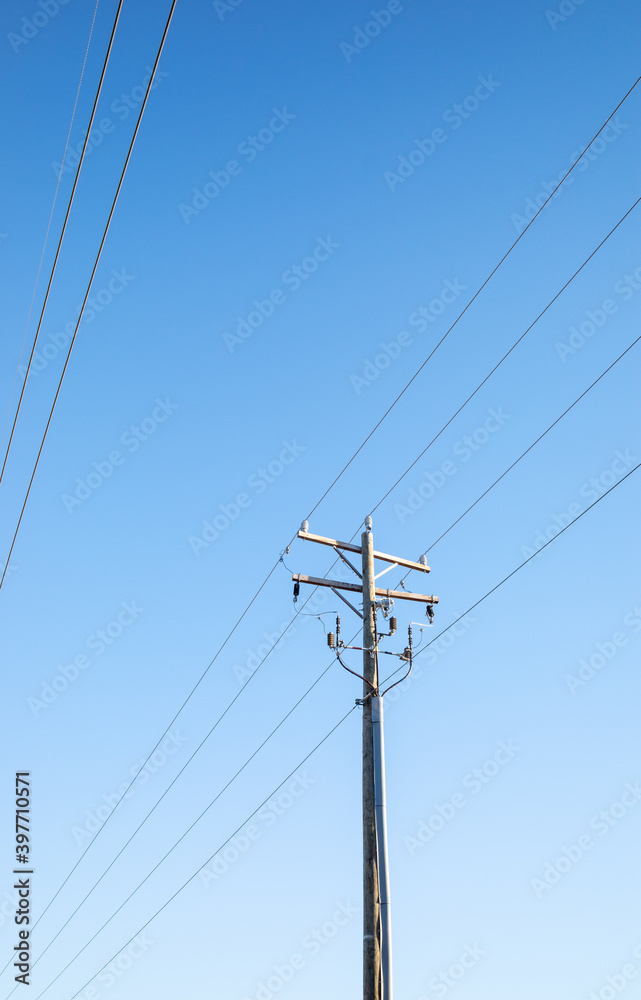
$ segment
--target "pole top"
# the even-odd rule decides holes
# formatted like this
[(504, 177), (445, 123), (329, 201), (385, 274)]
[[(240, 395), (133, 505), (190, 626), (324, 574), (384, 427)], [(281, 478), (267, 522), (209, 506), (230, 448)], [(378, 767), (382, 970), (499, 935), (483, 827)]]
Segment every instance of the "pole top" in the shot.
[(372, 527), (372, 519), (369, 515), (365, 517), (364, 523), (366, 530), (371, 531)]

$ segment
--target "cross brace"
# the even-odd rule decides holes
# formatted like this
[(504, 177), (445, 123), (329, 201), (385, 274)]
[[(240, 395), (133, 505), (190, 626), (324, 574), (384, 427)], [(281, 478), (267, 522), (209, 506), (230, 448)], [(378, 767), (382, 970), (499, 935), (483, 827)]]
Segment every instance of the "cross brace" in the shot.
[[(354, 592), (362, 593), (362, 585), (351, 583), (346, 583), (322, 578), (318, 578), (300, 574), (293, 574), (292, 579), (294, 582), (310, 584), (314, 586), (323, 586), (333, 588), (342, 589)], [(423, 603), (438, 603), (438, 597), (433, 595), (416, 594), (411, 592), (389, 590), (381, 588), (375, 588), (375, 596), (388, 597), (395, 600), (408, 600)]]

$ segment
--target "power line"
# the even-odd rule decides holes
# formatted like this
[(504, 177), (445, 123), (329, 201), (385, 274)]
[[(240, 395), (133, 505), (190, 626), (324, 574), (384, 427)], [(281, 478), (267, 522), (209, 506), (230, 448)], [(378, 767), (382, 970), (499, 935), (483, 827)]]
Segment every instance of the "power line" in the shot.
[[(252, 599), (246, 607), (242, 614), (221, 645), (207, 667), (189, 693), (178, 710), (173, 717), (148, 755), (141, 768), (132, 779), (113, 810), (82, 853), (60, 885), (38, 918), (33, 924), (33, 930), (47, 912), (82, 861), (87, 853), (93, 846), (106, 827), (111, 818), (118, 809), (140, 774), (144, 771), (145, 767), (168, 733), (202, 682), (240, 623), (244, 618), (279, 564), (279, 559), (274, 565)], [(225, 710), (224, 715), (242, 692), (257, 671), (255, 671)], [(13, 955), (0, 972), (0, 976), (6, 971), (12, 960)], [(276, 644), (275, 642), (259, 665), (261, 666)], [(221, 720), (222, 715), (210, 732), (211, 733)], [(283, 631), (278, 641), (285, 635)]]
[[(575, 272), (521, 336), (517, 340), (508, 351), (443, 427), (416, 459), (383, 497), (373, 509), (377, 509), (412, 467), (416, 464), (429, 448), (438, 438), (471, 399), (485, 383), (550, 307), (616, 230), (641, 200), (639, 198), (607, 235), (598, 245)], [(142, 827), (182, 774), (185, 769), (207, 740), (242, 693), (247, 685), (255, 675), (256, 670), (240, 689), (194, 752), (169, 785), (155, 804), (120, 850), (107, 868), (58, 932), (47, 948), (51, 945), (84, 902), (134, 838)], [(282, 559), (282, 556), (274, 565), (258, 590), (228, 635), (210, 663), (193, 688), (149, 754), (145, 763), (149, 760), (208, 673), (210, 669), (262, 590)], [(580, 400), (627, 352), (638, 341), (635, 341), (599, 378), (578, 397), (575, 401), (510, 467), (471, 506), (466, 513), (488, 493), (534, 446)], [(80, 863), (99, 835), (103, 831), (106, 824), (103, 825), (87, 847), (56, 892), (41, 915), (42, 918)], [(269, 650), (259, 665), (260, 667), (286, 633), (293, 623), (294, 617)], [(128, 792), (138, 776), (134, 776), (127, 789)], [(2, 971), (6, 969), (11, 960), (9, 961)], [(448, 531), (455, 525), (451, 525)]]
[[(32, 311), (45, 253), (58, 194), (63, 172), (80, 93), (97, 13), (100, 0), (96, 0), (86, 48), (65, 144), (63, 155), (61, 159), (56, 185), (35, 281), (30, 303), (21, 346), (6, 413), (0, 438), (0, 445), (4, 435), (8, 420), (24, 348)], [(4, 464), (0, 474), (0, 483), (4, 470)], [(29, 365), (25, 377), (26, 382)]]
[[(81, 170), (84, 160), (86, 150), (89, 143), (90, 135), (94, 120), (107, 68), (111, 53), (122, 6), (124, 0), (119, 0), (119, 4), (116, 13), (100, 77), (87, 129), (73, 183), (72, 189), (70, 194), (65, 216), (54, 259), (51, 269), (44, 300), (41, 309), (34, 339), (25, 374), (18, 402), (16, 411), (11, 429), (3, 462), (0, 472), (0, 483), (2, 480), (6, 467), (21, 407), (35, 351), (43, 320), (51, 289), (62, 245), (66, 230), (80, 175)], [(59, 185), (64, 163), (64, 157), (61, 165), (60, 174), (58, 180)], [(81, 322), (79, 317), (78, 324)], [(83, 65), (83, 74), (84, 72), (84, 63)], [(75, 114), (75, 105), (74, 107), (74, 116)], [(65, 147), (65, 156), (67, 151)], [(34, 297), (35, 295), (35, 286), (34, 288)], [(69, 353), (72, 350), (70, 346)], [(0, 586), (2, 585), (2, 581), (0, 581)], [(30, 306), (29, 317), (31, 312)], [(56, 187), (56, 195), (58, 189)], [(44, 254), (44, 246), (43, 248), (43, 256)]]
[[(641, 339), (641, 335), (634, 340), (584, 391), (561, 413), (559, 417), (542, 432), (536, 439), (473, 503), (424, 551), (426, 555), (440, 541), (519, 463), (525, 457), (590, 391)], [(412, 570), (411, 568), (403, 578), (404, 581)]]
[[(328, 671), (332, 664), (329, 665), (317, 679), (227, 784), (218, 794), (188, 829), (131, 894), (74, 957), (35, 999), (39, 1000), (113, 918), (124, 906), (158, 867), (199, 821), (241, 772)], [(436, 641), (502, 586), (533, 559), (619, 486), (641, 467), (640, 462), (624, 476), (558, 532), (535, 552), (508, 574), (426, 644), (425, 649)], [(77, 992), (73, 994), (70, 1000), (74, 999), (92, 980), (101, 971), (140, 933), (147, 927), (204, 867), (211, 862), (216, 855), (246, 824), (259, 810), (329, 737), (356, 708), (355, 705), (304, 759), (233, 833), (217, 850), (155, 913)]]
[(69, 346), (54, 398), (23, 503), (0, 582), (0, 589), (4, 582), (9, 564), (44, 446), (63, 381), (94, 278), (98, 266), (131, 155), (164, 45), (176, 4), (176, 0), (172, 0), (171, 6), (140, 110), (108, 217), (103, 233), (74, 331)]
[[(577, 165), (580, 160), (576, 160), (560, 180), (544, 202), (517, 238), (505, 253), (481, 285), (414, 374), (394, 400), (365, 439), (343, 467), (308, 515), (308, 520), (323, 500), (330, 492), (408, 389), (435, 353), (505, 261), (537, 218)], [(590, 141), (587, 148), (594, 142), (641, 80), (640, 76), (617, 105)]]
[(372, 509), (370, 513), (374, 513), (441, 435), (450, 424), (515, 349), (518, 345), (589, 262), (629, 215), (641, 202), (639, 197), (591, 253), (533, 321), (496, 364), (426, 446)]
[[(32, 967), (42, 958), (100, 883), (160, 804), (176, 782), (213, 733), (232, 706), (253, 678), (288, 629), (286, 629), (270, 649), (261, 662), (222, 713), (183, 766), (116, 855), (99, 877), (49, 943), (40, 953), (39, 958), (35, 960)], [(119, 909), (132, 897), (191, 830), (276, 733), (295, 710), (311, 692), (334, 664), (333, 659), (328, 667), (324, 670), (287, 713), (200, 815), (129, 896)], [(124, 792), (119, 801), (123, 800), (127, 792)], [(14, 987), (9, 996), (18, 988)], [(294, 617), (287, 627), (291, 627)]]
[(580, 513), (575, 518), (562, 528), (550, 539), (485, 594), (460, 615), (436, 636), (426, 644), (425, 648), (437, 641), (441, 636), (477, 607), (546, 548), (570, 527), (576, 523), (587, 513), (641, 467), (641, 463), (638, 463), (617, 482)]
[[(259, 811), (296, 773), (329, 738), (356, 709), (355, 704), (334, 726), (320, 741), (270, 793), (250, 815), (234, 831), (217, 849), (173, 894), (125, 944), (92, 976), (90, 980), (71, 996), (68, 1000), (73, 1000), (92, 980), (100, 972), (139, 934), (170, 904), (173, 900), (214, 858), (243, 828)], [(35, 1000), (39, 1000), (66, 970), (80, 953), (85, 950), (102, 928), (101, 928), (56, 977), (38, 996)]]
[[(365, 444), (372, 436), (385, 418), (398, 401), (409, 386), (414, 380), (422, 369), (425, 366), (432, 356), (434, 352), (443, 341), (445, 338), (454, 327), (458, 321), (467, 310), (474, 300), (480, 293), (487, 284), (491, 278), (514, 248), (521, 238), (543, 209), (548, 202), (553, 196), (555, 192), (560, 186), (573, 168), (572, 166), (563, 179), (562, 179), (549, 197), (523, 231), (518, 238), (510, 248), (485, 281), (475, 294), (463, 311), (455, 321), (428, 357), (423, 363), (410, 381), (405, 387), (383, 416), (370, 433), (363, 443), (355, 453), (347, 464), (339, 474), (330, 486), (321, 497), (314, 507), (312, 509), (309, 516), (314, 512), (336, 483), (339, 480), (343, 473), (363, 447)], [(148, 757), (147, 760), (151, 757), (157, 748), (159, 744), (165, 736), (192, 696), (200, 684), (215, 661), (224, 648), (228, 641), (236, 630), (238, 626), (245, 616), (255, 601), (266, 584), (276, 568), (279, 562), (276, 562), (256, 592), (253, 597), (236, 623), (221, 646), (219, 648), (214, 657), (188, 696), (183, 703), (183, 704), (165, 730), (160, 739), (154, 748), (153, 748)], [(117, 199), (120, 188), (124, 174), (133, 145), (137, 132), (145, 105), (149, 91), (151, 83), (153, 80), (153, 75), (154, 75), (157, 63), (160, 57), (160, 51), (161, 51), (171, 18), (175, 4), (175, 0), (174, 1), (170, 13), (168, 21), (163, 38), (161, 42), (161, 47), (154, 65), (154, 70), (151, 77), (145, 98), (143, 103), (134, 134), (125, 165), (121, 178), (114, 202), (107, 225), (107, 229), (108, 228), (115, 205), (115, 200)], [(0, 581), (0, 587), (5, 576), (9, 560), (11, 556), (17, 535), (18, 530), (20, 526), (20, 522), (22, 518), (33, 480), (44, 442), (48, 429), (51, 418), (53, 414), (53, 407), (47, 425), (41, 446), (36, 463), (27, 494), (22, 510), (14, 538), (12, 543), (4, 573), (3, 574), (2, 581)], [(96, 836), (87, 847), (83, 853), (69, 873), (55, 894), (50, 901), (48, 905), (40, 916), (44, 916), (44, 914), (49, 908), (59, 893), (73, 873), (80, 863), (86, 853), (95, 841), (104, 828), (106, 824), (104, 824), (97, 833)], [(610, 120), (618, 110), (622, 104), (633, 90), (641, 79), (641, 76), (630, 89), (608, 118), (601, 127), (592, 140), (590, 140), (590, 145), (599, 134), (606, 126)], [(54, 402), (54, 408), (56, 402), (62, 379), (64, 375), (71, 350), (78, 328), (80, 321), (80, 317), (72, 339), (67, 357), (63, 371)], [(95, 265), (87, 292), (83, 306), (83, 310), (86, 299), (89, 293), (90, 286), (93, 279), (93, 275), (97, 266), (97, 260)], [(230, 704), (224, 712), (228, 711), (231, 706), (243, 689), (237, 695)], [(100, 255), (106, 234), (106, 229), (99, 251), (99, 255)], [(279, 636), (278, 642), (281, 639), (287, 630), (287, 629)], [(128, 787), (127, 792), (132, 785), (135, 780), (135, 777)], [(276, 642), (270, 649), (266, 655), (270, 653), (276, 644)], [(294, 540), (296, 536), (294, 535), (289, 544)], [(419, 461), (420, 457), (415, 461)], [(168, 788), (164, 794), (170, 789)], [(291, 621), (290, 624), (287, 628), (291, 626)], [(264, 662), (265, 657), (261, 663)], [(558, 294), (561, 295), (560, 291)], [(383, 503), (382, 499), (380, 502)], [(597, 251), (599, 248), (597, 246)], [(5, 970), (7, 967), (5, 965)], [(596, 250), (593, 252), (596, 253)], [(566, 285), (564, 288), (568, 286)], [(135, 834), (131, 836), (135, 836)], [(629, 210), (632, 211), (632, 209)]]

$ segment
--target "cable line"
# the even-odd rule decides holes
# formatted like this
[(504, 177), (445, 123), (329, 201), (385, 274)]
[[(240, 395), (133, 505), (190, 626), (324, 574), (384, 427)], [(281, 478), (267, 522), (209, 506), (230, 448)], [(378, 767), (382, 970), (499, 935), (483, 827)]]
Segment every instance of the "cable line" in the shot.
[[(58, 174), (56, 186), (35, 281), (30, 303), (22, 341), (10, 394), (9, 400), (0, 438), (0, 446), (4, 437), (19, 371), (20, 362), (24, 351), (28, 329), (45, 253), (59, 189), (64, 169), (64, 165), (67, 153), (83, 79), (98, 8), (100, 0), (96, 0), (86, 48), (67, 136)], [(26, 382), (29, 365), (25, 377)], [(0, 482), (3, 476), (0, 472)], [(5, 468), (3, 463), (2, 473)]]
[[(410, 470), (419, 460), (485, 383), (556, 300), (633, 210), (641, 199), (638, 199), (613, 228), (591, 253), (532, 323), (465, 401), (403, 474), (372, 510), (375, 511)], [(71, 919), (102, 878), (120, 856), (175, 783), (233, 705), (278, 643), (285, 635), (295, 620), (295, 615), (270, 648), (258, 667), (237, 693), (191, 756), (159, 798), (152, 808), (120, 850), (109, 866), (58, 932), (55, 937), (50, 943), (49, 947)], [(167, 734), (200, 685), (233, 634), (282, 560), (282, 555), (277, 562), (273, 565), (269, 573), (218, 650), (213, 658), (180, 707), (147, 757), (146, 764)], [(488, 493), (534, 446), (581, 399), (637, 342), (636, 340), (601, 376), (583, 393), (575, 401), (496, 481), (487, 491), (473, 503), (466, 513)], [(102, 832), (110, 818), (124, 799), (124, 795), (91, 842), (87, 846), (41, 914), (39, 920), (44, 916), (98, 837)], [(126, 790), (128, 792), (136, 780), (137, 775), (132, 778)], [(12, 959), (10, 959), (2, 971), (6, 970)], [(446, 529), (449, 531), (458, 521)], [(356, 531), (350, 540), (356, 536)], [(313, 596), (313, 590), (308, 600)], [(461, 515), (460, 520), (466, 515)], [(404, 579), (409, 575), (405, 574)]]
[[(275, 642), (264, 658), (227, 707), (153, 806), (139, 824), (126, 842), (86, 894), (46, 947), (40, 952), (39, 957), (33, 962), (32, 969), (49, 949), (100, 883), (160, 804), (194, 758), (210, 737), (229, 710), (277, 644)], [(155, 866), (125, 901), (119, 909), (134, 895), (213, 805), (276, 733), (295, 710), (311, 692), (334, 664), (333, 660), (304, 693), (264, 740), (179, 839)], [(18, 988), (14, 987), (9, 996)], [(109, 920), (113, 919), (114, 913)]]
[[(344, 472), (367, 442), (372, 436), (378, 428), (385, 418), (401, 397), (430, 359), (438, 347), (453, 328), (475, 299), (480, 293), (490, 280), (504, 261), (514, 248), (521, 238), (529, 228), (553, 196), (556, 191), (561, 185), (567, 177), (576, 164), (574, 164), (567, 172), (563, 178), (541, 207), (533, 218), (528, 224), (528, 225), (519, 236), (493, 270), (488, 277), (475, 294), (463, 311), (457, 318), (449, 329), (430, 354), (425, 360), (418, 370), (399, 395), (396, 399), (391, 405), (381, 419), (375, 426), (368, 436), (346, 465), (324, 493), (319, 500), (312, 509), (308, 517), (308, 519), (311, 515), (318, 507), (322, 501), (328, 494), (341, 477)], [(169, 724), (156, 744), (149, 754), (145, 763), (149, 760), (167, 734), (174, 723), (186, 705), (193, 695), (208, 672), (211, 667), (214, 663), (224, 648), (229, 640), (236, 630), (263, 589), (274, 572), (277, 567), (280, 560), (280, 558), (272, 567), (268, 574), (265, 578), (262, 583), (241, 615), (231, 630), (228, 634), (223, 643), (219, 648), (208, 666), (202, 675), (177, 712), (172, 720)], [(83, 853), (60, 886), (41, 915), (41, 918), (45, 914), (60, 892), (82, 860), (87, 852), (90, 848), (95, 842), (97, 838), (104, 829), (108, 821), (116, 810), (115, 809), (114, 809), (101, 828), (97, 831), (96, 835), (90, 843), (85, 849)], [(640, 76), (630, 89), (622, 99), (614, 110), (606, 120), (593, 138), (590, 142), (590, 145), (597, 138), (600, 133), (607, 125), (611, 119), (616, 113), (627, 98), (630, 95), (641, 79)], [(129, 149), (128, 158), (130, 154), (140, 121), (145, 105), (149, 91), (149, 87), (153, 79), (157, 63), (160, 57), (160, 51), (159, 51), (149, 84), (141, 110), (136, 127), (136, 132), (134, 132), (134, 139), (132, 139), (132, 144)], [(58, 391), (56, 394), (56, 400), (58, 395), (58, 394), (64, 373), (65, 372), (67, 363), (69, 359), (69, 354), (73, 345), (73, 340), (75, 338), (80, 320), (79, 318), (74, 334), (74, 338), (72, 340), (67, 357), (67, 361), (65, 363), (65, 368), (62, 374), (61, 380), (58, 387)], [(169, 18), (161, 44), (161, 50), (164, 43), (164, 39), (166, 35), (173, 10), (174, 9), (176, 0), (173, 1), (170, 13)], [(18, 527), (16, 530), (9, 555), (9, 559), (10, 558), (20, 524), (20, 521), (18, 523)], [(277, 642), (283, 637), (291, 625), (294, 619), (290, 623), (280, 636)], [(275, 642), (261, 662), (261, 665), (267, 657), (271, 652), (276, 644)], [(20, 516), (20, 520), (22, 519), (22, 514), (24, 513), (24, 509), (26, 505), (26, 501), (28, 498), (29, 492), (28, 490), (27, 497), (23, 506), (22, 512)], [(390, 490), (377, 505), (378, 506), (372, 509), (376, 510), (377, 508), (389, 494)], [(127, 791), (131, 788), (136, 778), (134, 777), (128, 786)], [(111, 220), (111, 215), (113, 214), (113, 210), (115, 206), (115, 198), (114, 201), (114, 205), (112, 205), (112, 209), (107, 226)], [(8, 559), (6, 567), (5, 565), (5, 570), (3, 574), (2, 579), (3, 581), (6, 574), (8, 563)], [(620, 221), (614, 228), (612, 232), (618, 227), (626, 216), (624, 216)], [(44, 443), (44, 437), (38, 456), (38, 462)], [(45, 438), (47, 432), (53, 411), (53, 408), (49, 420), (45, 434)], [(117, 198), (121, 183), (124, 175), (124, 170), (123, 172), (116, 197)], [(31, 489), (31, 485), (35, 474), (35, 467), (34, 472), (32, 476), (31, 482), (29, 486), (29, 490)], [(289, 545), (294, 541), (297, 536), (295, 534), (290, 541)], [(235, 701), (246, 685), (244, 685), (240, 692), (236, 696), (233, 701)], [(596, 249), (591, 256), (593, 256), (598, 250), (602, 244), (600, 244)], [(85, 299), (85, 303), (89, 293), (90, 285), (89, 285)], [(427, 448), (424, 450), (416, 461), (418, 461)], [(626, 215), (636, 206), (637, 202), (632, 207)], [(232, 702), (227, 708), (224, 712), (228, 711), (231, 706)], [(309, 600), (313, 596), (314, 590), (308, 599)], [(587, 261), (591, 258), (588, 258), (581, 267), (583, 267)], [(392, 489), (397, 485), (400, 480), (399, 479)], [(100, 255), (102, 248), (102, 243), (99, 252)], [(445, 427), (438, 433), (441, 434)], [(560, 291), (555, 298), (562, 293)], [(116, 807), (116, 809), (122, 800), (122, 798)], [(484, 382), (490, 377), (489, 374)], [(7, 968), (9, 963), (6, 964), (5, 969)], [(568, 282), (563, 288), (567, 287)], [(579, 272), (577, 271), (573, 278)], [(2, 581), (0, 581), (0, 586), (2, 585)], [(54, 399), (54, 407), (56, 401)], [(609, 238), (606, 235), (605, 239)], [(93, 273), (92, 275), (92, 281), (93, 279)], [(83, 304), (83, 310), (84, 308), (84, 302)], [(37, 467), (37, 461), (36, 463), (36, 469)], [(104, 237), (103, 238), (103, 244), (104, 242)], [(555, 300), (553, 298), (552, 302)], [(490, 375), (493, 373), (491, 371)], [(166, 791), (170, 790), (168, 788)], [(564, 289), (561, 289), (562, 292)], [(612, 234), (610, 233), (608, 236)], [(539, 316), (537, 319), (541, 317)], [(477, 389), (475, 392), (479, 390)], [(406, 472), (410, 470), (408, 469)], [(126, 170), (126, 163), (125, 168)], [(106, 230), (105, 235), (106, 237)], [(95, 274), (95, 267), (94, 272)], [(426, 446), (429, 447), (430, 445)], [(144, 764), (143, 767), (144, 770)]]
[(372, 509), (371, 514), (376, 511), (413, 467), (417, 464), (427, 451), (436, 441), (455, 418), (464, 408), (515, 349), (518, 345), (589, 262), (637, 206), (641, 201), (640, 196), (573, 274), (539, 314), (496, 364), (420, 453)]
[[(217, 849), (173, 894), (121, 948), (82, 987), (68, 999), (73, 1000), (114, 958), (145, 929), (173, 900), (216, 856), (270, 800), (296, 773), (329, 738), (356, 709), (356, 704), (349, 710), (320, 741), (272, 791), (248, 817), (243, 822)], [(38, 996), (36, 1000), (40, 999), (75, 960), (75, 957), (67, 965)], [(76, 957), (83, 952), (100, 932), (101, 928), (80, 951)]]
[(176, 0), (172, 0), (171, 7), (157, 53), (130, 144), (98, 250), (73, 334), (70, 342), (62, 372), (59, 381), (26, 493), (0, 582), (0, 589), (4, 582), (9, 564), (44, 446), (68, 364), (92, 285), (98, 266), (131, 155), (146, 105), (176, 4)]
[[(149, 919), (80, 989), (69, 998), (72, 1000), (108, 965), (118, 956), (123, 949), (155, 919), (173, 900), (213, 859), (246, 824), (316, 751), (346, 719), (356, 709), (356, 704), (349, 711), (317, 745), (257, 808), (214, 853)], [(555, 541), (567, 530), (604, 499), (641, 467), (640, 462), (543, 545), (508, 574), (426, 644), (424, 648), (429, 647), (523, 568), (542, 551)], [(330, 664), (281, 721), (273, 731), (199, 816), (188, 829), (131, 894), (73, 958), (35, 999), (39, 1000), (60, 977), (122, 908), (196, 824), (241, 772), (313, 688), (330, 669)]]
[[(325, 492), (307, 516), (308, 520), (320, 504), (330, 492), (408, 389), (438, 349), (461, 319), (520, 241), (536, 219), (547, 205), (580, 161), (578, 158), (564, 175), (523, 230), (495, 266), (469, 301), (414, 374), (381, 417), (377, 423), (348, 461), (343, 467)], [(614, 116), (641, 80), (640, 76), (630, 88), (590, 141), (586, 149), (592, 144)]]
[[(98, 85), (87, 129), (73, 183), (60, 236), (50, 274), (44, 299), (41, 309), (34, 339), (25, 374), (18, 402), (16, 411), (10, 433), (2, 466), (0, 473), (0, 483), (2, 480), (6, 467), (21, 407), (36, 347), (51, 289), (61, 249), (77, 187), (81, 170), (84, 160), (86, 150), (89, 142), (90, 134), (93, 124), (107, 68), (111, 53), (122, 6), (124, 0), (119, 0), (119, 2), (114, 21)], [(64, 157), (61, 166), (58, 182), (59, 185), (64, 163)], [(65, 156), (68, 149), (65, 147)], [(31, 313), (31, 306), (29, 312), (29, 318)], [(56, 194), (57, 196), (58, 187), (56, 187)], [(34, 286), (34, 298), (36, 290)], [(38, 277), (40, 272), (40, 267), (38, 271)], [(80, 317), (77, 323), (80, 324)], [(75, 114), (75, 104), (74, 106), (74, 116)], [(69, 138), (67, 138), (67, 146), (68, 144)], [(83, 74), (84, 72), (84, 63), (83, 65)], [(44, 255), (44, 246), (43, 248), (43, 257)], [(69, 353), (72, 350), (70, 346)], [(0, 581), (0, 586), (2, 585), (2, 581)], [(49, 223), (52, 222), (50, 217)], [(76, 104), (78, 98), (76, 96)], [(55, 204), (55, 196), (54, 198), (54, 206)], [(53, 214), (53, 206), (52, 208), (52, 216)], [(26, 328), (25, 330), (25, 338), (26, 336)], [(2, 579), (4, 581), (4, 573)], [(47, 235), (49, 230), (47, 228)]]
[[(639, 336), (595, 379), (553, 423), (549, 425), (546, 429), (465, 511), (425, 550), (425, 555), (456, 526), (499, 482), (552, 430), (590, 391), (635, 345), (641, 340)], [(412, 570), (410, 569), (403, 578), (403, 582)]]

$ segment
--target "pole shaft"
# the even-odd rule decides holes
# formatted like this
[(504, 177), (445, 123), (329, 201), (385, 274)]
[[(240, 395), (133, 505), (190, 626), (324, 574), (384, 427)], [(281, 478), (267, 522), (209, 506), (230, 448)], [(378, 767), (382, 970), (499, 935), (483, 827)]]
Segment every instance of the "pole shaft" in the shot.
[[(374, 757), (371, 686), (364, 684), (363, 723), (363, 783), (362, 790), (363, 826), (363, 1000), (380, 1000), (381, 966), (379, 927), (379, 886), (376, 830)], [(374, 648), (376, 641), (376, 608), (373, 542), (371, 530), (367, 530), (361, 535), (362, 551), (363, 634), (363, 675), (376, 689), (378, 681)]]
[(382, 1000), (392, 1000), (392, 958), (391, 935), (391, 908), (387, 840), (386, 799), (384, 734), (383, 729), (383, 699), (375, 696), (372, 700), (375, 780), (375, 804), (380, 893), (381, 955)]

